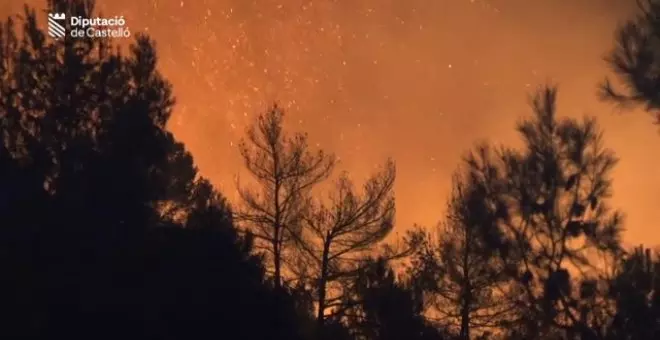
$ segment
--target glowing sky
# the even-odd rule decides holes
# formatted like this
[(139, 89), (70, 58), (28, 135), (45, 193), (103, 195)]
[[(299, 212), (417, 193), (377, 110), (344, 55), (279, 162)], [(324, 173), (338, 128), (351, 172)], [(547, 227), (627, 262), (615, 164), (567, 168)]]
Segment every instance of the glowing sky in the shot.
[[(397, 161), (397, 223), (402, 229), (415, 223), (432, 226), (441, 218), (453, 170), (463, 152), (482, 139), (515, 144), (514, 124), (517, 118), (528, 113), (527, 94), (546, 80), (560, 84), (560, 115), (598, 115), (608, 144), (622, 158), (615, 175), (615, 204), (628, 215), (626, 240), (631, 243), (660, 244), (660, 234), (655, 227), (660, 219), (657, 203), (660, 198), (660, 162), (657, 153), (647, 153), (660, 144), (660, 136), (650, 117), (641, 113), (619, 115), (612, 106), (596, 101), (596, 85), (608, 72), (602, 57), (611, 47), (615, 25), (630, 15), (634, 0), (207, 0), (101, 0), (96, 3), (105, 16), (123, 15), (132, 32), (147, 30), (159, 43), (161, 71), (172, 81), (179, 102), (170, 127), (191, 149), (203, 174), (211, 178), (230, 199), (234, 197), (234, 175), (243, 171), (236, 145), (250, 119), (273, 100), (287, 108), (290, 128), (308, 131), (311, 141), (341, 157), (341, 168), (361, 178), (390, 155)], [(0, 6), (2, 13), (20, 11), (22, 0), (4, 0)]]

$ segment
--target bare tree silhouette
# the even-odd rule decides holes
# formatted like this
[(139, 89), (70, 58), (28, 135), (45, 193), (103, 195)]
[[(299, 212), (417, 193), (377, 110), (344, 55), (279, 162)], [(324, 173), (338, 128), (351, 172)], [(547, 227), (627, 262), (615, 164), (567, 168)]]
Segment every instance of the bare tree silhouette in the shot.
[(280, 287), (282, 280), (282, 269), (286, 248), (293, 240), (293, 236), (301, 232), (301, 219), (304, 215), (309, 199), (310, 190), (317, 184), (328, 178), (335, 165), (335, 157), (321, 151), (310, 153), (306, 134), (297, 134), (290, 138), (285, 133), (282, 126), (284, 114), (280, 108), (274, 106), (258, 117), (256, 122), (247, 130), (247, 139), (241, 143), (241, 152), (247, 169), (260, 186), (255, 190), (241, 186), (239, 190), (243, 203), (243, 209), (236, 215), (254, 234), (258, 242), (264, 243), (274, 272), (273, 277), (276, 287)]
[[(340, 315), (350, 306), (346, 304), (346, 284), (355, 278), (367, 258), (375, 251), (375, 247), (392, 231), (394, 224), (395, 203), (393, 193), (393, 187), (395, 179), (395, 164), (388, 160), (383, 170), (373, 175), (364, 185), (364, 191), (361, 195), (355, 191), (352, 181), (345, 174), (336, 181), (336, 189), (331, 196), (329, 204), (319, 201), (311, 205), (311, 213), (303, 218), (303, 234), (297, 238), (301, 256), (305, 257), (308, 267), (313, 272), (312, 277), (317, 303), (317, 320), (321, 328), (324, 324), (327, 310), (333, 310), (330, 317)], [(386, 256), (391, 259), (405, 254), (391, 250)]]

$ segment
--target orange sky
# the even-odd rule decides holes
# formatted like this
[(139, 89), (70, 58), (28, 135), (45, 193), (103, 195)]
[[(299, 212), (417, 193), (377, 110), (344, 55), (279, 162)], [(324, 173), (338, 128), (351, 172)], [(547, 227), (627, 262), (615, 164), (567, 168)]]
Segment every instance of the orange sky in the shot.
[[(560, 115), (597, 115), (605, 132), (606, 143), (622, 158), (615, 174), (613, 203), (628, 215), (626, 241), (633, 243), (659, 244), (660, 234), (655, 227), (660, 218), (660, 209), (656, 208), (660, 194), (660, 159), (647, 149), (658, 147), (660, 136), (650, 117), (641, 113), (620, 115), (612, 106), (597, 102), (596, 85), (608, 71), (602, 57), (611, 48), (614, 27), (631, 14), (633, 0), (274, 0), (98, 0), (98, 6), (106, 16), (124, 15), (131, 32), (147, 30), (159, 43), (161, 69), (172, 82), (179, 102), (170, 127), (193, 153), (203, 174), (211, 178), (231, 200), (234, 196), (233, 176), (243, 170), (236, 145), (250, 119), (269, 103), (277, 100), (287, 108), (290, 127), (308, 132), (312, 142), (341, 156), (341, 168), (361, 178), (390, 155), (398, 162), (397, 223), (402, 229), (415, 223), (432, 226), (441, 218), (452, 174), (462, 154), (478, 140), (508, 143), (515, 142), (514, 125), (517, 118), (528, 113), (527, 93), (548, 80), (560, 84)], [(0, 5), (0, 13), (18, 12), (24, 0), (4, 0)], [(42, 0), (30, 0), (31, 4), (43, 4)]]

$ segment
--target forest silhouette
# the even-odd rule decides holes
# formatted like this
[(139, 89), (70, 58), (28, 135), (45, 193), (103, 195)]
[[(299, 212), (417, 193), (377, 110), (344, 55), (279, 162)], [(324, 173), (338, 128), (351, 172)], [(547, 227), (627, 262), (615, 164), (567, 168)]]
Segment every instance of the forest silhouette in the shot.
[[(417, 227), (393, 241), (396, 167), (394, 160), (383, 160), (383, 166), (359, 186), (347, 173), (335, 175), (336, 156), (309, 146), (306, 134), (284, 131), (285, 112), (275, 104), (263, 112), (248, 130), (239, 148), (253, 181), (239, 184), (240, 201), (233, 207), (197, 170), (192, 155), (165, 127), (175, 106), (174, 90), (157, 69), (156, 43), (145, 35), (137, 35), (127, 54), (104, 38), (51, 39), (39, 28), (36, 10), (26, 7), (22, 18), (3, 20), (0, 30), (0, 269), (1, 335), (3, 339), (115, 339), (131, 337), (149, 339), (366, 339), (370, 340), (511, 339), (660, 339), (660, 254), (642, 246), (628, 250), (622, 245), (623, 213), (610, 206), (611, 172), (618, 162), (612, 150), (606, 149), (596, 118), (573, 119), (560, 116), (556, 107), (557, 87), (543, 86), (532, 96), (530, 113), (516, 127), (522, 147), (483, 143), (470, 150), (456, 170), (444, 220), (435, 229)], [(607, 61), (624, 91), (606, 79), (600, 87), (602, 98), (623, 105), (641, 105), (657, 118), (660, 107), (660, 3), (648, 0), (637, 15), (617, 30), (617, 39)], [(55, 0), (48, 2), (49, 11), (88, 18), (94, 11), (93, 0)], [(319, 184), (331, 181), (330, 192), (319, 190)]]

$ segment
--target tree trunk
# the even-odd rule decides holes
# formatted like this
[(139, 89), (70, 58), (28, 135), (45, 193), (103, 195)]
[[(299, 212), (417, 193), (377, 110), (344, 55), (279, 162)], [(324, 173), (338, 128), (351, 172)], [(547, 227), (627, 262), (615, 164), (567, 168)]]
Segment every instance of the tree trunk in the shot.
[(469, 269), (469, 258), (471, 235), (469, 228), (466, 232), (465, 249), (463, 249), (463, 257), (462, 261), (463, 271), (462, 293), (461, 316), (461, 321), (460, 340), (470, 340), (470, 308), (472, 297), (472, 288), (470, 284)]
[(463, 340), (470, 340), (470, 327), (469, 323), (470, 319), (469, 312), (469, 301), (467, 297), (466, 298), (463, 303), (463, 305), (461, 309), (461, 324), (460, 339)]
[(273, 251), (274, 278), (273, 278), (275, 289), (279, 290), (281, 287), (281, 254), (280, 247), (281, 245), (279, 240), (280, 236), (280, 230), (276, 227), (274, 232)]
[(324, 319), (326, 294), (326, 290), (328, 271), (328, 262), (330, 247), (330, 240), (328, 236), (324, 244), (322, 258), (322, 262), (319, 281), (318, 292), (318, 303), (317, 324), (320, 332), (324, 325)]

